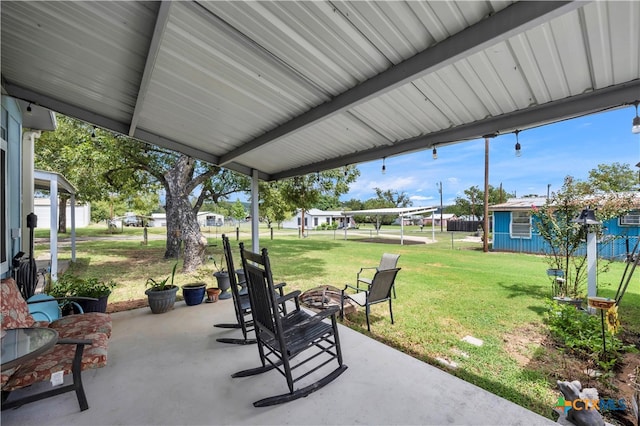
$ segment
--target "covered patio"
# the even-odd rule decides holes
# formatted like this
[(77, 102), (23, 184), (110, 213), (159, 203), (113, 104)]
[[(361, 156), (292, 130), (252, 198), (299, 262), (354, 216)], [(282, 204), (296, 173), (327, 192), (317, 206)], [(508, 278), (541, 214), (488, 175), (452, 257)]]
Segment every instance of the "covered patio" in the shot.
[(232, 300), (221, 300), (216, 303), (190, 306), (178, 301), (173, 311), (156, 316), (145, 308), (113, 314), (113, 332), (109, 345), (108, 365), (103, 368), (84, 371), (83, 378), (90, 409), (80, 413), (75, 394), (68, 393), (0, 413), (3, 425), (192, 425), (215, 424), (439, 424), (553, 424), (549, 420), (521, 407), (346, 327), (339, 327), (347, 371), (335, 381), (306, 398), (269, 408), (254, 408), (252, 403), (263, 397), (286, 392), (286, 381), (275, 371), (252, 377), (232, 379), (231, 373), (256, 366), (259, 361), (256, 345), (240, 346), (215, 342), (218, 337), (234, 335), (239, 331), (212, 327), (213, 323), (226, 322), (234, 316)]

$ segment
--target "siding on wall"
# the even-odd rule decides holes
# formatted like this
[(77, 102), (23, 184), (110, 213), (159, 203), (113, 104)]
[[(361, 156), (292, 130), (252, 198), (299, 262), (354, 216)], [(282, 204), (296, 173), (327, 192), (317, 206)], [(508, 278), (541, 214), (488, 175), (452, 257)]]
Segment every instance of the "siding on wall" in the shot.
[[(494, 211), (493, 251), (517, 252), (524, 253), (541, 254), (549, 252), (549, 247), (536, 231), (535, 223), (537, 219), (533, 218), (532, 227), (532, 238), (512, 238), (510, 235), (510, 227), (511, 213), (507, 211)], [(640, 227), (630, 226), (620, 226), (618, 219), (612, 219), (604, 223), (605, 231), (604, 235), (598, 242), (598, 256), (609, 259), (623, 260), (628, 252), (634, 246), (640, 235)], [(575, 254), (584, 256), (586, 248), (581, 248)]]

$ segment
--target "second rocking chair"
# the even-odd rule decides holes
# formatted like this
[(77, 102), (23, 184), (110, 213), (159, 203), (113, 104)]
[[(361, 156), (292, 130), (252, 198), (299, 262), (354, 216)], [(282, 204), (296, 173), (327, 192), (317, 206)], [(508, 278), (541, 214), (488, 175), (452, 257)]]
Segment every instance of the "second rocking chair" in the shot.
[[(290, 393), (270, 397), (254, 402), (254, 406), (258, 407), (274, 405), (294, 400), (306, 396), (331, 382), (344, 372), (347, 368), (343, 363), (336, 319), (338, 307), (334, 306), (315, 315), (311, 315), (300, 309), (297, 302), (295, 308), (283, 316), (279, 306), (286, 300), (296, 301), (300, 291), (294, 291), (282, 297), (275, 292), (267, 250), (263, 249), (260, 254), (246, 251), (241, 242), (240, 251), (250, 296), (254, 327), (258, 343), (258, 350), (262, 367), (237, 372), (231, 377), (244, 377), (258, 374), (275, 369), (285, 376)], [(301, 388), (294, 389), (295, 383), (334, 361), (338, 366), (318, 380)], [(330, 318), (330, 324), (321, 320)]]

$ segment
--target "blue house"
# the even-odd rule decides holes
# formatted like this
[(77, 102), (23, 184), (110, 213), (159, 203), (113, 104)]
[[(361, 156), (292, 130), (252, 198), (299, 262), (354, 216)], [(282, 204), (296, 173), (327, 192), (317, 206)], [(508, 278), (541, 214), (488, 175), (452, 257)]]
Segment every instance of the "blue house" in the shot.
[[(505, 203), (490, 206), (489, 210), (493, 213), (493, 226), (492, 230), (494, 251), (516, 252), (537, 254), (546, 253), (549, 249), (548, 245), (540, 236), (536, 229), (533, 211), (534, 207), (542, 207), (548, 199), (541, 197), (535, 198), (516, 198), (510, 199)], [(629, 212), (624, 216), (608, 220), (603, 223), (604, 235), (598, 240), (598, 255), (603, 258), (623, 260), (636, 243), (640, 235), (640, 209)]]
[[(0, 277), (4, 278), (11, 275), (13, 257), (20, 252), (28, 253), (29, 231), (26, 221), (26, 215), (34, 211), (34, 190), (41, 179), (34, 169), (34, 142), (44, 130), (55, 130), (56, 126), (55, 116), (50, 110), (4, 95), (1, 98), (0, 170), (1, 181), (0, 190)], [(57, 176), (53, 179), (47, 176), (43, 179), (54, 183), (53, 187), (63, 190), (67, 187)]]

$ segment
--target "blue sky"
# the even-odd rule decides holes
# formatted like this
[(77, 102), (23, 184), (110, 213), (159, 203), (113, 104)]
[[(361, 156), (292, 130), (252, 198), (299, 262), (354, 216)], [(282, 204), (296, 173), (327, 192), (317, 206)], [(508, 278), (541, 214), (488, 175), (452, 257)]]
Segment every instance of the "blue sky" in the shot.
[[(601, 164), (628, 163), (634, 171), (638, 170), (635, 166), (640, 160), (640, 134), (631, 134), (632, 120), (635, 115), (635, 108), (631, 106), (612, 111), (595, 114), (544, 126), (521, 131), (518, 137), (522, 148), (522, 157), (515, 157), (515, 135), (511, 133), (491, 139), (489, 154), (489, 183), (495, 187), (502, 185), (503, 189), (521, 196), (532, 194), (546, 196), (548, 183), (552, 192), (560, 189), (565, 176), (570, 175), (579, 180), (587, 180), (589, 171)], [(482, 189), (484, 184), (484, 138), (445, 146), (438, 147), (438, 160), (433, 160), (431, 150), (386, 158), (386, 174), (381, 174), (382, 160), (359, 164), (361, 175), (348, 194), (342, 196), (340, 200), (358, 199), (363, 201), (375, 197), (374, 187), (404, 192), (412, 199), (414, 206), (436, 206), (441, 203), (437, 184), (442, 181), (444, 205), (453, 204), (456, 197), (462, 196), (465, 189), (475, 185)]]

